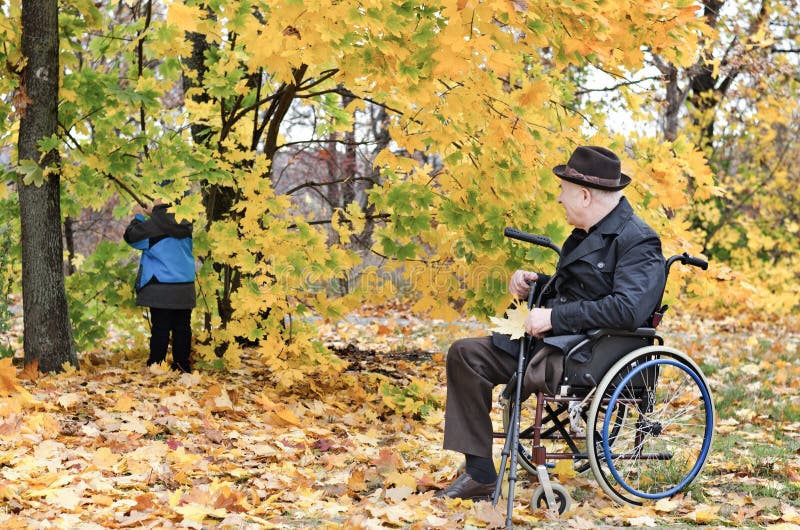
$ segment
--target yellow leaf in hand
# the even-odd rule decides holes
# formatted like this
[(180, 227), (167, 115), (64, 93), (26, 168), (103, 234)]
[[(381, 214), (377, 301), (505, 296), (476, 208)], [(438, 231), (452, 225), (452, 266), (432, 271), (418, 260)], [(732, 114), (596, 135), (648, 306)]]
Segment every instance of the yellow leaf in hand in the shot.
[(511, 340), (522, 338), (525, 333), (525, 321), (529, 312), (525, 305), (520, 305), (508, 310), (505, 318), (490, 317), (490, 321), (496, 326), (489, 331), (510, 335)]

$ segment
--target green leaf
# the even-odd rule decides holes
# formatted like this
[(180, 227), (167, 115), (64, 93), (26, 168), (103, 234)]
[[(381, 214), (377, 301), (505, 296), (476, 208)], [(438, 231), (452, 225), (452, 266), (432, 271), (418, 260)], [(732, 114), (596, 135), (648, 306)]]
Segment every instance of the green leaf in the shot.
[(44, 184), (44, 176), (43, 171), (40, 165), (34, 161), (29, 159), (19, 161), (17, 168), (18, 172), (21, 176), (22, 180), (25, 185), (33, 185), (38, 187)]

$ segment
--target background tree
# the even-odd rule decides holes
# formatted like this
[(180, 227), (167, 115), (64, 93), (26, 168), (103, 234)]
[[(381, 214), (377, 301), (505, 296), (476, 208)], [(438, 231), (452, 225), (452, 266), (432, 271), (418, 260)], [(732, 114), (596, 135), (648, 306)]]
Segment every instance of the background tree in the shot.
[[(563, 237), (564, 228), (554, 207), (556, 181), (538, 168), (552, 160), (561, 161), (580, 139), (583, 123), (570, 98), (564, 99), (571, 81), (562, 73), (600, 60), (632, 67), (641, 63), (641, 39), (649, 40), (679, 65), (694, 61), (690, 48), (669, 39), (694, 34), (694, 11), (679, 6), (665, 12), (662, 5), (637, 4), (636, 19), (622, 17), (620, 7), (563, 8), (506, 3), (493, 5), (458, 3), (437, 9), (414, 3), (379, 6), (332, 2), (314, 4), (247, 2), (229, 6), (207, 3), (172, 4), (166, 21), (191, 36), (180, 53), (186, 58), (187, 111), (197, 143), (224, 173), (204, 182), (208, 231), (209, 265), (202, 272), (203, 291), (230, 299), (210, 323), (216, 339), (231, 344), (238, 337), (261, 340), (260, 355), (286, 383), (302, 378), (303, 348), (295, 349), (297, 328), (285, 328), (285, 316), (313, 311), (323, 315), (338, 315), (353, 303), (377, 293), (355, 288), (348, 297), (334, 299), (312, 286), (338, 279), (362, 260), (347, 244), (372, 219), (378, 219), (370, 252), (384, 257), (383, 270), (399, 266), (416, 293), (415, 310), (451, 317), (465, 294), (470, 311), (495, 311), (507, 267), (522, 262), (522, 254), (506, 257), (501, 228), (511, 222)], [(341, 158), (328, 157), (329, 168), (352, 160), (354, 116), (370, 103), (386, 110), (387, 135), (395, 144), (370, 160), (381, 172), (380, 186), (372, 186), (366, 208), (349, 189), (329, 220), (302, 214), (276, 187), (276, 155), (298, 140), (284, 137), (286, 118), (300, 106), (313, 109), (313, 126), (306, 131), (307, 142), (343, 143)], [(575, 24), (576, 18), (600, 10), (609, 23)], [(328, 222), (339, 236), (331, 240), (317, 227)], [(658, 161), (668, 166), (675, 157), (664, 151)], [(625, 53), (616, 53), (605, 42), (615, 42)]]
[[(218, 352), (235, 364), (243, 344), (251, 344), (278, 385), (317, 385), (334, 378), (341, 365), (322, 349), (306, 316), (335, 317), (365, 301), (394, 296), (400, 284), (410, 293), (414, 310), (437, 318), (492, 313), (507, 303), (502, 294), (508, 271), (532, 260), (546, 270), (554, 258), (545, 252), (506, 244), (501, 229), (510, 224), (562, 240), (568, 231), (556, 201), (558, 184), (549, 167), (562, 162), (577, 143), (607, 144), (622, 154), (625, 170), (637, 177), (627, 193), (640, 212), (663, 233), (666, 251), (704, 251), (705, 228), (731, 199), (714, 179), (721, 137), (744, 138), (757, 152), (744, 121), (762, 126), (779, 99), (759, 107), (766, 114), (734, 112), (748, 93), (741, 80), (756, 80), (750, 67), (726, 91), (710, 144), (702, 142), (703, 118), (689, 78), (721, 55), (713, 48), (725, 33), (687, 2), (587, 2), (576, 6), (515, 2), (446, 2), (435, 8), (420, 2), (268, 2), (260, 0), (110, 3), (80, 1), (64, 4), (60, 12), (62, 77), (58, 127), (64, 215), (78, 232), (86, 226), (87, 211), (113, 211), (117, 226), (125, 223), (133, 207), (159, 198), (173, 203), (177, 215), (195, 221), (199, 277), (199, 308), (207, 331), (197, 351), (213, 362)], [(93, 252), (70, 251), (74, 271), (67, 281), (78, 343), (83, 350), (105, 333), (109, 322), (135, 336), (131, 299), (135, 260), (111, 229)], [(721, 228), (714, 240), (727, 241), (728, 253), (706, 246), (718, 261), (734, 261), (748, 242), (732, 239)], [(689, 285), (688, 292), (709, 293), (734, 275), (719, 267), (710, 282)], [(0, 27), (9, 44), (17, 41), (12, 7)], [(599, 71), (614, 77), (612, 90), (597, 86)], [(736, 164), (726, 169), (733, 177), (744, 166), (755, 176), (757, 163)], [(13, 47), (2, 50), (8, 65), (22, 64)], [(748, 254), (755, 265), (768, 256), (757, 252)], [(717, 20), (745, 20), (740, 18), (722, 12)]]
[(707, 295), (704, 310), (718, 310), (715, 293), (724, 292), (725, 301), (735, 300), (756, 311), (786, 311), (798, 307), (798, 276), (798, 173), (794, 168), (800, 154), (797, 125), (800, 114), (800, 26), (796, 14), (799, 6), (795, 0), (766, 0), (754, 3), (727, 0), (703, 2), (701, 14), (707, 28), (699, 42), (702, 51), (695, 63), (682, 68), (651, 49), (648, 61), (653, 67), (639, 72), (617, 71), (606, 92), (585, 88), (585, 110), (595, 116), (599, 109), (611, 108), (597, 103), (602, 93), (607, 104), (630, 108), (640, 123), (658, 123), (665, 139), (686, 149), (691, 143), (706, 159), (718, 185), (713, 194), (695, 193), (697, 172), (685, 172), (678, 181), (692, 199), (669, 212), (672, 218), (687, 221), (686, 239), (701, 243), (698, 250), (731, 269), (719, 272), (719, 285), (696, 285), (694, 289)]
[(65, 363), (79, 366), (73, 342), (64, 283), (63, 252), (61, 231), (59, 150), (55, 135), (57, 127), (57, 111), (59, 76), (59, 53), (58, 4), (56, 0), (23, 0), (22, 5), (21, 52), (26, 61), (23, 67), (17, 96), (18, 108), (21, 116), (19, 129), (18, 156), (21, 172), (18, 184), (20, 211), (22, 251), (22, 277), (24, 332), (24, 364), (38, 363), (39, 370), (47, 372), (60, 371)]

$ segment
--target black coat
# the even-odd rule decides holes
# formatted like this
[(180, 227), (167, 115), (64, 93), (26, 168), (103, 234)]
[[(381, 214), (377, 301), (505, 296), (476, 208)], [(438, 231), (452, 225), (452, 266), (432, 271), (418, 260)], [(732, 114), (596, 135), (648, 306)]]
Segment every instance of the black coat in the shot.
[[(552, 277), (541, 275), (539, 281), (544, 283), (542, 305), (551, 308), (552, 335), (569, 335), (596, 328), (634, 329), (649, 324), (649, 318), (659, 302), (665, 285), (665, 264), (658, 235), (645, 222), (635, 215), (629, 202), (623, 197), (620, 202), (588, 235), (576, 229), (564, 244), (564, 252)], [(519, 351), (518, 341), (509, 341), (508, 337), (495, 334), (494, 341), (495, 345), (516, 356)]]

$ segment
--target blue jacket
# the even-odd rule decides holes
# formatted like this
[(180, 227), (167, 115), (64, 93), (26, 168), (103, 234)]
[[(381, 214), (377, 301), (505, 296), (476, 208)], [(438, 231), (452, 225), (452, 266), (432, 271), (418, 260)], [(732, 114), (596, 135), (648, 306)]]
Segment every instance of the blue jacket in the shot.
[(137, 304), (143, 306), (173, 309), (189, 309), (195, 306), (196, 295), (194, 290), (195, 266), (193, 254), (192, 226), (188, 221), (176, 222), (174, 215), (168, 212), (166, 204), (154, 207), (149, 220), (139, 213), (131, 222), (124, 233), (124, 240), (133, 247), (142, 251), (139, 270), (136, 281)]

